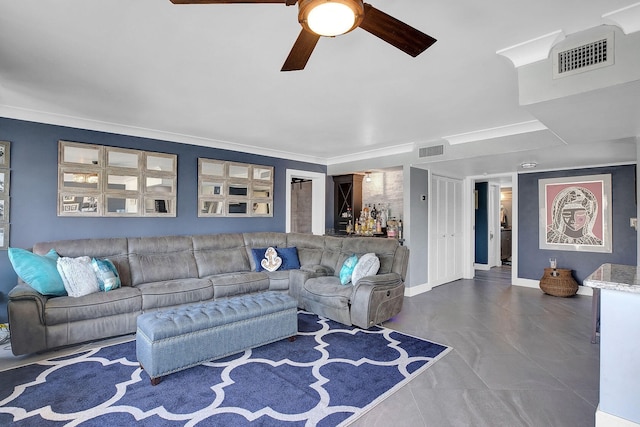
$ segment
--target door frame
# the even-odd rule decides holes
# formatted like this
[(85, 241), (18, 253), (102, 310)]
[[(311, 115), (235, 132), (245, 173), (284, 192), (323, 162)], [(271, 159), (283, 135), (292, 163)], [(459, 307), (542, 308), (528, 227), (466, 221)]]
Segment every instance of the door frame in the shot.
[(488, 262), (489, 268), (495, 267), (501, 265), (500, 248), (500, 230), (501, 232), (499, 217), (500, 195), (500, 183), (489, 182), (489, 190), (488, 235), (488, 240), (489, 244), (488, 251)]
[(293, 178), (298, 178), (312, 181), (312, 233), (316, 235), (325, 235), (326, 189), (326, 174), (300, 170), (286, 169), (286, 196), (285, 205), (286, 217), (285, 230), (287, 233), (291, 232), (291, 224), (292, 220), (291, 215), (291, 183)]
[(466, 204), (465, 211), (466, 223), (465, 228), (470, 231), (466, 234), (469, 238), (465, 245), (465, 253), (464, 258), (466, 267), (465, 272), (465, 278), (472, 279), (475, 275), (474, 261), (475, 257), (475, 225), (474, 221), (475, 207), (475, 201), (474, 192), (476, 182), (491, 182), (494, 180), (509, 182), (512, 189), (512, 216), (511, 220), (512, 236), (512, 258), (511, 269), (512, 283), (516, 283), (518, 278), (517, 274), (518, 270), (518, 247), (517, 243), (518, 239), (518, 172), (490, 175), (472, 176), (465, 178), (466, 198), (465, 196)]

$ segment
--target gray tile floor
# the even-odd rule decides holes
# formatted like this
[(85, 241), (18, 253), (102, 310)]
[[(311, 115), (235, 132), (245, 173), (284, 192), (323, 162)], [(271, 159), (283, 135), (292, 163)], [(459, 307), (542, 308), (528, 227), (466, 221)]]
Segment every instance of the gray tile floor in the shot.
[[(599, 378), (599, 345), (590, 344), (591, 297), (581, 296), (562, 298), (545, 295), (538, 289), (510, 286), (510, 267), (499, 267), (489, 271), (477, 271), (475, 280), (461, 280), (435, 288), (431, 291), (405, 300), (402, 312), (384, 326), (454, 347), (452, 351), (436, 364), (354, 423), (355, 427), (390, 426), (427, 426), (431, 427), (468, 426), (593, 427), (598, 398)], [(50, 357), (52, 353), (15, 358), (11, 355), (9, 345), (0, 347), (0, 370)], [(59, 351), (55, 355), (78, 351), (76, 347)]]
[(451, 346), (454, 350), (421, 375), (355, 422), (352, 426), (436, 426), (475, 426), (585, 427), (594, 426), (599, 384), (599, 345), (590, 343), (591, 297), (581, 296), (562, 298), (545, 295), (538, 289), (510, 286), (510, 267), (499, 267), (489, 271), (477, 271), (475, 280), (461, 280), (435, 288), (431, 291), (405, 300), (402, 312), (384, 326)]

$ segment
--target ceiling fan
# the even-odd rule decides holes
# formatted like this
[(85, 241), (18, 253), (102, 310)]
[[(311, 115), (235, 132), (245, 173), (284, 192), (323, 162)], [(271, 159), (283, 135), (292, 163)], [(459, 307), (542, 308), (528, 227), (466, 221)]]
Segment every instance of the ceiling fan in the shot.
[(175, 4), (219, 4), (242, 3), (283, 3), (288, 6), (298, 4), (298, 20), (303, 28), (280, 71), (292, 71), (304, 69), (317, 43), (322, 36), (331, 37), (347, 33), (359, 27), (410, 55), (415, 57), (431, 46), (437, 40), (360, 0), (169, 0)]

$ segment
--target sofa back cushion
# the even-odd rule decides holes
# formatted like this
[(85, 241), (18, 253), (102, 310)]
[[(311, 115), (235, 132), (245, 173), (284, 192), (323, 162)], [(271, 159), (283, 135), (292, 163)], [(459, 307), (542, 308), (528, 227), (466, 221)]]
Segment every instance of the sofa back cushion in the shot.
[(234, 234), (192, 235), (194, 254), (198, 269), (199, 277), (204, 277), (218, 274), (250, 271), (251, 267), (242, 234), (238, 233)]
[(287, 247), (297, 247), (298, 257), (301, 265), (320, 265), (322, 261), (322, 257), (325, 247), (325, 237), (310, 234), (294, 233), (287, 234)]
[(325, 239), (325, 248), (322, 255), (321, 265), (330, 267), (337, 275), (339, 272), (346, 258), (353, 254), (351, 253), (346, 256), (343, 256), (342, 249), (343, 242), (349, 238), (345, 238), (328, 236)]
[(133, 286), (143, 283), (155, 282), (175, 279), (198, 278), (198, 270), (193, 251), (192, 237), (188, 236), (164, 236), (162, 237), (152, 237), (132, 238), (128, 239), (131, 270), (131, 280)]
[(70, 257), (74, 258), (84, 256), (101, 259), (108, 259), (112, 261), (116, 268), (120, 277), (122, 286), (131, 286), (131, 271), (128, 254), (128, 246), (126, 238), (99, 238), (95, 239), (85, 239), (65, 240), (49, 242), (40, 242), (35, 244), (32, 251), (37, 254), (44, 255), (52, 248), (58, 253), (60, 257)]
[(373, 252), (380, 259), (380, 266), (378, 274), (384, 274), (394, 272), (401, 274), (401, 271), (394, 271), (394, 258), (399, 245), (398, 241), (393, 239), (370, 237), (345, 238), (342, 247), (342, 253), (345, 257), (349, 255), (355, 254), (359, 257), (364, 254)]
[(287, 237), (286, 233), (272, 232), (254, 232), (250, 233), (243, 233), (243, 237), (245, 245), (245, 251), (250, 263), (250, 270), (256, 271), (256, 265), (252, 250), (254, 248), (283, 247), (287, 247)]

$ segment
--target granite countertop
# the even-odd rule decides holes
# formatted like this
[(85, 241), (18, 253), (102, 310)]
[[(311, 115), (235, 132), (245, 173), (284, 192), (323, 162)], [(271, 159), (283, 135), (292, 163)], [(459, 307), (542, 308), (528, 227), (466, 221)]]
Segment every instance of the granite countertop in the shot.
[(636, 266), (613, 264), (603, 264), (595, 271), (584, 280), (583, 285), (595, 288), (635, 293), (640, 293), (640, 269)]

